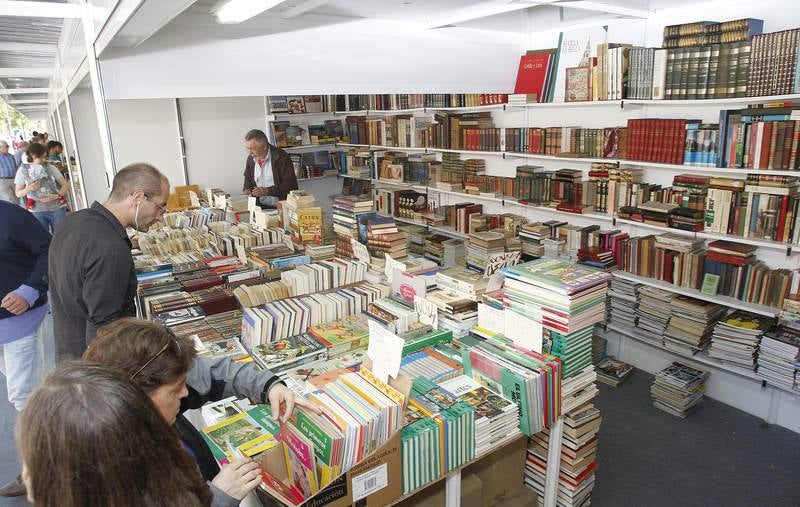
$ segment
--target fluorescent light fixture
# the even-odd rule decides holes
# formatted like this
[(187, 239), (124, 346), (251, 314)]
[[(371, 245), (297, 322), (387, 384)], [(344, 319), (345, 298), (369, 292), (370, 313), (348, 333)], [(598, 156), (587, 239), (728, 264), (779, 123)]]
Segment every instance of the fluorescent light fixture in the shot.
[(240, 23), (257, 15), (264, 11), (282, 3), (283, 0), (223, 0), (212, 6), (211, 13), (215, 15), (218, 23), (227, 24), (233, 24)]

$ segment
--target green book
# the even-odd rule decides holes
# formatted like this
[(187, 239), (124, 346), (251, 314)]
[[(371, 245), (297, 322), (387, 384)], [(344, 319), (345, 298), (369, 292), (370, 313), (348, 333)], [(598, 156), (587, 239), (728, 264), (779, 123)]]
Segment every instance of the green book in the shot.
[(704, 276), (701, 289), (701, 293), (712, 296), (716, 295), (718, 288), (720, 280), (719, 275), (712, 274), (707, 272)]

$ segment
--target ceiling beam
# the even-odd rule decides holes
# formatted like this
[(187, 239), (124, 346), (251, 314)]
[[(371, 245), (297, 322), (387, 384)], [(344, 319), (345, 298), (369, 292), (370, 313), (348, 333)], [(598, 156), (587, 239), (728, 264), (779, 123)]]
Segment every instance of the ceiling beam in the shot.
[(4, 68), (0, 68), (0, 78), (20, 77), (21, 78), (50, 78), (53, 72), (51, 68), (40, 67), (28, 68), (2, 67)]
[(509, 3), (508, 0), (491, 0), (465, 7), (449, 10), (446, 15), (433, 17), (430, 21), (425, 23), (425, 27), (429, 29), (441, 28), (456, 24), (488, 17), (496, 15), (525, 9), (539, 5), (546, 5), (554, 2), (558, 0), (534, 0), (515, 3), (516, 2)]
[(29, 52), (49, 54), (55, 54), (57, 48), (57, 44), (28, 43), (10, 42), (0, 42), (0, 51), (19, 52)]
[(8, 104), (14, 105), (29, 104), (46, 104), (50, 102), (49, 99), (20, 99), (18, 100), (9, 100), (5, 102)]
[(80, 4), (49, 2), (41, 2), (17, 0), (0, 0), (0, 16), (34, 17), (43, 18), (80, 18), (83, 12), (84, 6)]
[(36, 94), (54, 92), (60, 92), (62, 89), (58, 88), (0, 88), (0, 95), (32, 94)]
[(586, 10), (612, 14), (616, 14), (636, 18), (647, 19), (650, 15), (650, 11), (643, 9), (637, 9), (612, 5), (600, 2), (588, 1), (582, 1), (577, 1), (560, 3), (556, 6), (571, 9)]
[(286, 19), (290, 19), (305, 13), (313, 10), (326, 4), (330, 2), (330, 0), (306, 0), (282, 13), (280, 18)]

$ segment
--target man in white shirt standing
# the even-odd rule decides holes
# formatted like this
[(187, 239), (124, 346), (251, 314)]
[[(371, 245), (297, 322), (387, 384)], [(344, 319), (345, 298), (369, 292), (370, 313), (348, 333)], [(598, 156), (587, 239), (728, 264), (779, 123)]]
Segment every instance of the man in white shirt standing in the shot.
[(248, 153), (244, 174), (243, 192), (258, 198), (259, 205), (263, 208), (275, 208), (278, 201), (285, 200), (289, 192), (298, 188), (297, 180), (292, 162), (288, 154), (283, 150), (269, 143), (264, 131), (252, 129), (245, 136), (245, 147)]

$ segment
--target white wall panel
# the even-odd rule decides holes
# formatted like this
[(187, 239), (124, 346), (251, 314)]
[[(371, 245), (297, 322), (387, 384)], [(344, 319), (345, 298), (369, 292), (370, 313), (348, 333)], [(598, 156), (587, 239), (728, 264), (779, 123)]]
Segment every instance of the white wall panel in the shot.
[(103, 159), (103, 155), (91, 88), (78, 87), (69, 96), (70, 104), (74, 125), (81, 166), (87, 198), (87, 205), (91, 206), (92, 201), (104, 202), (109, 192), (111, 182), (107, 180)]
[(111, 100), (106, 102), (116, 165), (118, 171), (130, 163), (145, 162), (154, 166), (167, 176), (172, 187), (179, 186), (185, 183), (180, 151), (178, 124), (174, 100), (168, 99), (152, 99), (148, 100)]

